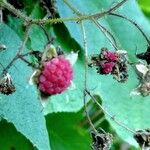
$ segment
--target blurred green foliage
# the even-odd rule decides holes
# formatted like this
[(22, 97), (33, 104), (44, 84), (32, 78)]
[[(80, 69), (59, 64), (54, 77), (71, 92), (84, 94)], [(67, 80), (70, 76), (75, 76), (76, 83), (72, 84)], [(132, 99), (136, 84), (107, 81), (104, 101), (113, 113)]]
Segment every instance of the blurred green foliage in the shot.
[(150, 18), (150, 1), (148, 0), (138, 0), (138, 2), (142, 10), (147, 17)]

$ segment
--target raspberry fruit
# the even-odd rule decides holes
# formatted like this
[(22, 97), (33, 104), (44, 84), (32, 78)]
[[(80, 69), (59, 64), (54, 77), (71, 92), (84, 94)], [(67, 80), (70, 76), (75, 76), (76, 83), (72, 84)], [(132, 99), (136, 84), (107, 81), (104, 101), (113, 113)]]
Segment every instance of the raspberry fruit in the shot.
[(118, 57), (118, 54), (116, 52), (106, 51), (104, 54), (105, 59), (108, 61), (113, 62), (117, 61)]
[(115, 63), (111, 62), (107, 63), (105, 63), (101, 65), (101, 68), (102, 72), (101, 70), (102, 74), (108, 74), (112, 72), (113, 68), (115, 65)]
[(64, 91), (70, 86), (72, 78), (73, 78), (73, 70), (71, 65), (69, 61), (64, 56), (60, 55), (60, 56), (51, 59), (51, 60), (44, 62), (43, 67), (43, 69), (39, 77), (39, 88), (43, 93), (51, 95), (62, 93)]

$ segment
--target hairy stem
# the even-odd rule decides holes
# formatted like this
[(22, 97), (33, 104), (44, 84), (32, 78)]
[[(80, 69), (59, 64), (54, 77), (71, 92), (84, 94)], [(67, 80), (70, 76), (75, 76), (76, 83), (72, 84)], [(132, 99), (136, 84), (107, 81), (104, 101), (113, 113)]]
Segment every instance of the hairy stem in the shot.
[(93, 18), (97, 19), (109, 14), (110, 12), (114, 11), (119, 8), (122, 4), (126, 2), (128, 0), (123, 0), (110, 8), (111, 9), (102, 12), (98, 12), (93, 14), (88, 15), (90, 14), (83, 15), (76, 9), (66, 0), (63, 1), (68, 5), (68, 7), (71, 9), (79, 16), (77, 17), (60, 18), (48, 19), (33, 19), (25, 15), (20, 11), (18, 10), (10, 4), (5, 0), (1, 0), (0, 2), (0, 6), (3, 8), (5, 8), (17, 16), (28, 24), (53, 24), (60, 23), (68, 21), (77, 21), (90, 20)]

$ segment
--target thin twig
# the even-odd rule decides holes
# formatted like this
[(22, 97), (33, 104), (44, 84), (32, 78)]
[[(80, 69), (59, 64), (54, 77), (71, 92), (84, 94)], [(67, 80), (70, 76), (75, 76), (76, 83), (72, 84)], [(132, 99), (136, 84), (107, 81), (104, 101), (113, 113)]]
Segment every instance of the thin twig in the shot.
[(114, 121), (114, 122), (128, 131), (129, 131), (134, 134), (137, 133), (135, 131), (129, 128), (125, 125), (122, 123), (121, 123), (115, 119), (115, 117), (111, 115), (108, 111), (106, 111), (100, 103), (98, 103), (95, 97), (91, 95), (91, 94), (86, 88), (86, 91), (85, 91), (92, 99), (99, 107), (107, 116), (110, 116), (108, 117)]
[(30, 26), (27, 26), (26, 29), (24, 36), (24, 40), (23, 41), (18, 49), (17, 53), (11, 61), (5, 68), (2, 73), (3, 74), (7, 72), (8, 70), (19, 57), (19, 56), (23, 49), (28, 39), (28, 37)]
[(88, 53), (86, 39), (86, 35), (84, 27), (83, 22), (81, 22), (81, 29), (83, 36), (83, 40), (84, 54), (84, 60), (85, 66), (84, 81), (84, 88), (83, 93), (84, 99), (83, 97), (84, 102), (84, 106), (86, 115), (90, 125), (92, 128), (94, 132), (98, 132), (97, 131), (94, 126), (87, 111), (86, 96), (85, 90), (87, 87), (87, 76), (88, 62)]
[[(110, 43), (115, 48), (115, 50), (118, 50), (117, 44), (115, 39), (112, 33), (109, 32), (105, 27), (102, 26), (97, 20), (95, 20), (94, 18), (92, 19), (96, 26), (102, 31), (103, 34), (105, 35), (105, 37), (109, 40)], [(113, 39), (113, 42), (112, 42), (111, 38)], [(108, 35), (110, 35), (108, 36)], [(111, 38), (110, 38), (111, 37)]]
[(149, 39), (142, 29), (137, 23), (130, 19), (125, 16), (119, 14), (113, 13), (112, 12), (108, 14), (114, 16), (119, 17), (128, 21), (134, 25), (142, 34), (146, 40), (149, 46), (150, 46), (150, 40)]

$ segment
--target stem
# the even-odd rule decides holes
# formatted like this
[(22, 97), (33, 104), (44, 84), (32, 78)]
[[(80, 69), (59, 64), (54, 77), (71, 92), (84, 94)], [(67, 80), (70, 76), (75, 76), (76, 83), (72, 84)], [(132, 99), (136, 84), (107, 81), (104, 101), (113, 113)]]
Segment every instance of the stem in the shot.
[(149, 46), (150, 46), (150, 40), (149, 39), (142, 29), (137, 23), (130, 19), (122, 15), (114, 13), (110, 13), (108, 14), (114, 16), (119, 17), (128, 21), (134, 25), (142, 34), (146, 40)]
[(87, 90), (85, 91), (92, 99), (99, 107), (109, 118), (110, 116), (110, 120), (111, 118), (114, 122), (128, 131), (129, 131), (134, 134), (135, 134), (137, 133), (133, 130), (129, 128), (125, 125), (122, 123), (121, 123), (115, 119), (115, 117), (111, 115), (108, 111), (106, 111), (100, 103), (98, 103), (95, 97), (91, 95), (91, 93)]
[(94, 126), (87, 111), (86, 99), (86, 95), (85, 91), (87, 87), (87, 76), (88, 62), (88, 53), (86, 39), (86, 35), (84, 27), (83, 22), (81, 22), (81, 28), (83, 36), (83, 42), (84, 52), (85, 66), (84, 81), (84, 88), (83, 92), (84, 96), (83, 94), (84, 98), (83, 97), (84, 102), (84, 105), (85, 111), (88, 121), (94, 132), (98, 132), (97, 131)]

